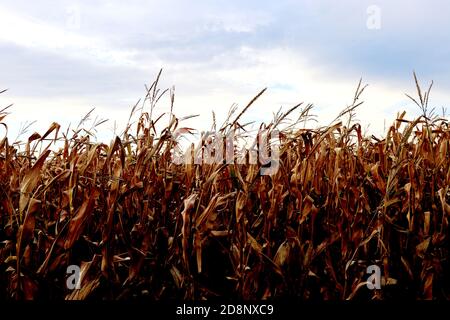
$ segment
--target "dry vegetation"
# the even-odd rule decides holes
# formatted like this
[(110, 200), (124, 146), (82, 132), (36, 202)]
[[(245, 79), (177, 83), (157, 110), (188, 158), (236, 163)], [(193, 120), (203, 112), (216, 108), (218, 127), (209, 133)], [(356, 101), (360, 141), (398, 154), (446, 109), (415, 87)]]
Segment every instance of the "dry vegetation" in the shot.
[[(33, 134), (22, 145), (11, 143), (5, 137), (0, 143), (0, 299), (210, 299), (216, 297), (251, 299), (294, 297), (302, 299), (448, 299), (450, 294), (449, 237), (450, 195), (450, 131), (448, 121), (434, 116), (428, 109), (429, 90), (425, 93), (418, 88), (417, 103), (424, 113), (414, 121), (407, 121), (401, 113), (389, 129), (385, 138), (363, 137), (360, 124), (340, 121), (343, 115), (352, 117), (363, 89), (359, 86), (353, 103), (329, 127), (312, 130), (299, 129), (298, 123), (308, 116), (310, 106), (300, 110), (300, 118), (281, 132), (279, 171), (271, 176), (259, 175), (260, 164), (175, 165), (170, 156), (177, 146), (174, 135), (192, 130), (178, 126), (181, 120), (170, 114), (170, 124), (161, 131), (154, 128), (160, 119), (152, 117), (154, 106), (162, 94), (155, 81), (148, 91), (144, 110), (132, 109), (139, 120), (109, 145), (92, 142), (91, 132), (80, 128), (62, 133), (55, 122), (45, 134)], [(384, 282), (382, 290), (369, 291), (364, 284), (367, 265), (381, 265)], [(82, 289), (71, 291), (66, 288), (67, 267), (73, 264), (82, 266)], [(229, 119), (218, 131), (235, 130), (243, 135), (246, 127), (239, 122), (245, 109), (234, 118), (231, 112)], [(271, 131), (301, 107), (297, 106), (287, 112), (278, 114), (265, 128)], [(0, 112), (0, 122), (5, 123), (7, 115), (5, 109)]]

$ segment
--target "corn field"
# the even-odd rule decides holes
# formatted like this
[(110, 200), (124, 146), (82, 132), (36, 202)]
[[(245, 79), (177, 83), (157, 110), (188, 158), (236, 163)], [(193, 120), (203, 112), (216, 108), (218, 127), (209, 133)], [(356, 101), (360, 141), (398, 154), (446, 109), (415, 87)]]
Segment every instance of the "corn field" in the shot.
[[(132, 114), (138, 118), (109, 144), (93, 142), (92, 133), (82, 126), (65, 132), (54, 122), (45, 133), (33, 133), (20, 144), (3, 138), (0, 143), (0, 299), (71, 300), (96, 300), (163, 299), (198, 300), (219, 298), (251, 300), (287, 298), (306, 300), (445, 299), (450, 298), (449, 229), (450, 205), (450, 131), (448, 119), (433, 114), (428, 108), (429, 91), (423, 92), (416, 79), (418, 97), (413, 99), (424, 114), (408, 121), (405, 112), (397, 115), (383, 138), (365, 136), (359, 123), (351, 121), (364, 87), (358, 86), (353, 103), (329, 126), (312, 129), (303, 128), (298, 124), (308, 117), (311, 107), (299, 105), (275, 116), (274, 120), (260, 127), (269, 132), (280, 127), (278, 169), (273, 175), (260, 175), (261, 163), (176, 164), (171, 159), (178, 148), (177, 135), (192, 132), (170, 110), (168, 125), (157, 131), (163, 120), (153, 115), (154, 107), (163, 94), (168, 94), (173, 107), (173, 92), (157, 89), (159, 75), (145, 96), (146, 107), (139, 112), (133, 107)], [(240, 118), (257, 99), (259, 94), (239, 113), (231, 110), (227, 121), (215, 131), (226, 133), (232, 130), (239, 136), (247, 132)], [(382, 289), (370, 290), (367, 286), (367, 268), (370, 264), (380, 266)], [(70, 265), (81, 266), (80, 288), (72, 290), (66, 286), (67, 270)], [(8, 108), (0, 112), (2, 126), (8, 126)], [(201, 152), (207, 142), (202, 139), (193, 152)], [(236, 152), (235, 157), (249, 158), (245, 150)], [(299, 120), (288, 120), (296, 111), (300, 111)]]

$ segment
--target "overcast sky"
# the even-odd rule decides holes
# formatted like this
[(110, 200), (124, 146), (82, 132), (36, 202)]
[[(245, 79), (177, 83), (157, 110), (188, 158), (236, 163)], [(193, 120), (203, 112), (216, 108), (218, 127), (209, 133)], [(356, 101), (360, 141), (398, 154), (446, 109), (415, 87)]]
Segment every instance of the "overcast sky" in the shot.
[[(50, 1), (1, 0), (0, 5), (0, 90), (8, 88), (8, 92), (0, 95), (0, 106), (15, 103), (7, 122), (12, 136), (22, 121), (39, 120), (32, 130), (42, 130), (55, 120), (64, 125), (77, 122), (93, 106), (99, 116), (110, 119), (104, 130), (110, 130), (115, 119), (122, 124), (132, 106), (144, 93), (144, 84), (151, 83), (159, 69), (163, 68), (162, 87), (176, 85), (175, 113), (180, 116), (199, 113), (201, 117), (189, 124), (208, 129), (212, 110), (222, 119), (233, 102), (243, 106), (264, 87), (270, 88), (246, 116), (246, 120), (269, 121), (273, 112), (281, 106), (288, 108), (301, 101), (314, 103), (319, 122), (325, 124), (349, 103), (360, 76), (369, 86), (364, 96), (365, 103), (358, 112), (358, 118), (370, 133), (383, 134), (385, 120), (390, 123), (398, 111), (406, 110), (411, 114), (418, 112), (405, 97), (404, 92), (414, 94), (412, 71), (416, 70), (424, 86), (434, 79), (431, 104), (439, 109), (450, 101), (450, 2), (433, 0), (385, 1), (205, 1)], [(167, 100), (160, 105), (160, 112), (166, 111)]]

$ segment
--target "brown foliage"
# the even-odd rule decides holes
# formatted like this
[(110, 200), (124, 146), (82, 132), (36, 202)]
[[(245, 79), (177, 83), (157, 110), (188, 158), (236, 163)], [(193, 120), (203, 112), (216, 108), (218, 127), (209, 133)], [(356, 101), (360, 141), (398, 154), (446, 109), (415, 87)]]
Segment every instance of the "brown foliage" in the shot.
[[(415, 299), (447, 299), (450, 293), (449, 238), (450, 194), (450, 131), (448, 121), (427, 116), (428, 93), (422, 96), (419, 85), (420, 106), (424, 108), (424, 115), (413, 121), (404, 120), (405, 113), (398, 116), (384, 139), (364, 137), (359, 124), (337, 122), (325, 128), (310, 130), (292, 127), (281, 134), (279, 169), (274, 175), (259, 175), (260, 164), (174, 164), (170, 156), (177, 146), (174, 135), (191, 132), (192, 128), (178, 128), (180, 120), (171, 114), (170, 124), (158, 135), (152, 115), (153, 106), (161, 97), (155, 80), (146, 97), (152, 107), (150, 113), (142, 112), (133, 135), (130, 126), (109, 145), (90, 142), (90, 132), (76, 129), (71, 136), (59, 133), (59, 125), (53, 124), (43, 136), (35, 134), (28, 139), (24, 151), (4, 138), (0, 143), (0, 298), (32, 299), (130, 299), (138, 297), (192, 299), (220, 297), (251, 299), (294, 297), (302, 299), (382, 299), (404, 297)], [(364, 284), (367, 266), (374, 264), (382, 267), (384, 285), (381, 290), (369, 291)], [(66, 288), (66, 268), (73, 263), (82, 267), (81, 289), (73, 291)], [(234, 121), (229, 120), (220, 130), (244, 130), (239, 121), (242, 111)], [(282, 114), (264, 128), (272, 130), (287, 117)], [(350, 114), (359, 103), (359, 87), (354, 105), (345, 112)], [(61, 141), (63, 146), (59, 149), (50, 146)], [(0, 113), (0, 121), (5, 121), (5, 110)]]

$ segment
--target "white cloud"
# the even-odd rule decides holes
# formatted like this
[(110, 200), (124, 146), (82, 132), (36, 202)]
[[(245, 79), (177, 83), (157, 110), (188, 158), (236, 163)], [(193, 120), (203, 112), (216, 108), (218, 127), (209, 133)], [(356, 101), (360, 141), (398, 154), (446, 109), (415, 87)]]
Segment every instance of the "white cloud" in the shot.
[(272, 19), (269, 15), (262, 13), (254, 12), (250, 14), (247, 12), (231, 12), (233, 13), (211, 14), (207, 14), (205, 18), (206, 22), (205, 21), (204, 29), (208, 31), (221, 31), (243, 33), (250, 33), (255, 32), (257, 28), (269, 25), (272, 21)]
[(28, 16), (23, 16), (0, 7), (0, 41), (13, 44), (31, 50), (38, 50), (49, 51), (56, 54), (65, 55), (71, 58), (84, 59), (94, 63), (98, 63), (110, 65), (131, 66), (136, 66), (132, 58), (137, 52), (133, 50), (119, 50), (109, 47), (107, 43), (101, 39), (80, 35), (73, 31), (63, 28), (54, 26)]
[[(385, 121), (392, 121), (397, 111), (411, 109), (402, 92), (415, 93), (410, 73), (413, 68), (421, 68), (428, 78), (440, 79), (432, 96), (438, 107), (448, 102), (449, 96), (444, 90), (448, 82), (448, 47), (445, 34), (438, 36), (449, 25), (443, 17), (445, 10), (437, 10), (437, 1), (427, 6), (416, 0), (413, 7), (402, 0), (393, 4), (384, 0), (378, 3), (382, 10), (382, 25), (379, 31), (369, 32), (366, 27), (366, 8), (372, 1), (347, 1), (345, 7), (333, 6), (334, 2), (290, 1), (275, 4), (256, 2), (178, 2), (150, 3), (146, 1), (118, 2), (103, 1), (83, 2), (64, 1), (58, 4), (45, 0), (34, 6), (27, 1), (15, 0), (0, 8), (0, 59), (0, 69), (3, 73), (0, 85), (12, 88), (5, 97), (0, 97), (0, 106), (14, 101), (13, 115), (8, 118), (13, 127), (18, 121), (37, 119), (43, 128), (48, 122), (57, 121), (66, 124), (77, 120), (94, 105), (99, 114), (120, 122), (128, 116), (129, 108), (143, 91), (137, 91), (163, 67), (162, 86), (176, 85), (176, 113), (182, 115), (200, 113), (201, 117), (191, 121), (192, 127), (209, 128), (213, 109), (219, 119), (223, 119), (232, 103), (245, 104), (266, 85), (269, 89), (245, 116), (247, 120), (267, 121), (280, 106), (289, 107), (299, 102), (312, 102), (321, 124), (327, 124), (350, 102), (360, 76), (370, 84), (364, 95), (365, 103), (356, 114), (364, 126), (370, 125), (369, 132), (383, 134)], [(433, 50), (424, 49), (422, 35), (434, 45)], [(168, 108), (160, 106), (161, 113)], [(81, 13), (78, 22), (77, 9)], [(49, 96), (43, 97), (42, 90)]]

